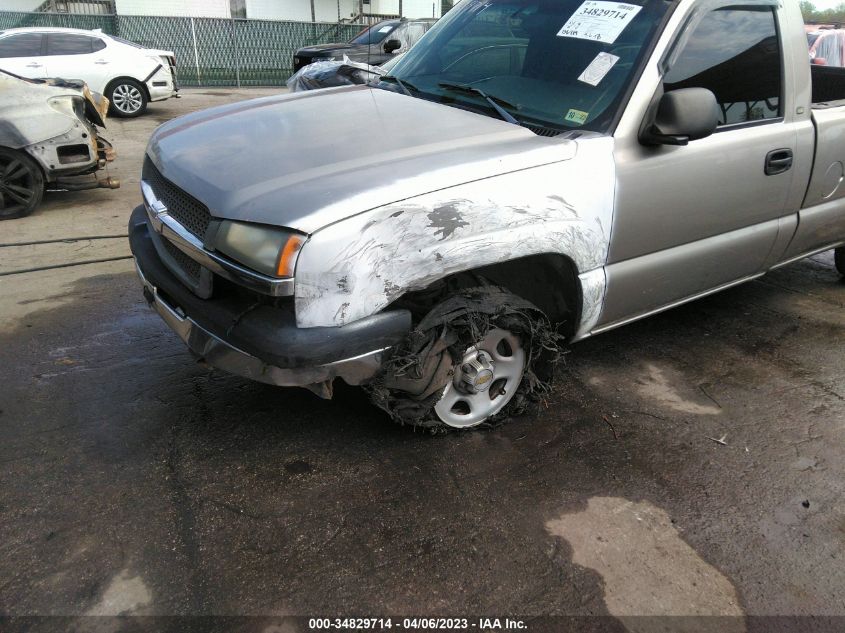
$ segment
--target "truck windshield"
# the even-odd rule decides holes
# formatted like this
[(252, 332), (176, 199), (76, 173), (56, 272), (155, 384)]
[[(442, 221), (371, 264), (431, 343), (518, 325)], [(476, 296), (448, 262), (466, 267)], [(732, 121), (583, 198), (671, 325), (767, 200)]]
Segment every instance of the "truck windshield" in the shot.
[(363, 31), (348, 43), (355, 45), (362, 45), (377, 44), (384, 40), (387, 36), (400, 23), (397, 21), (385, 21), (376, 24)]
[(671, 3), (664, 0), (640, 0), (638, 4), (593, 0), (464, 0), (435, 25), (396, 65), (390, 75), (383, 79), (382, 87), (394, 89), (398, 86), (414, 96), (472, 109), (501, 118), (500, 112), (489, 102), (491, 98), (522, 124), (553, 130), (585, 129), (602, 132), (608, 129), (638, 66)]

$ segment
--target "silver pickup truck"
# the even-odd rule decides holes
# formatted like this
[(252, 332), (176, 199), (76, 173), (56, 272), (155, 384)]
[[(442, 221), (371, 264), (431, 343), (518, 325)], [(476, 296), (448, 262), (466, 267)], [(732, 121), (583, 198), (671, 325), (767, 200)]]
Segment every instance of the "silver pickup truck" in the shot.
[(595, 0), (465, 0), (446, 15), (379, 83), (268, 97), (202, 111), (162, 124), (149, 141), (141, 184), (144, 202), (130, 217), (130, 239), (147, 300), (193, 352), (211, 366), (274, 385), (303, 386), (330, 398), (335, 377), (368, 389), (375, 403), (400, 422), (428, 426), (467, 428), (509, 416), (548, 386), (559, 347), (748, 280), (811, 254), (835, 247), (838, 270), (845, 274), (845, 71), (811, 64), (797, 0), (645, 0), (635, 3)]

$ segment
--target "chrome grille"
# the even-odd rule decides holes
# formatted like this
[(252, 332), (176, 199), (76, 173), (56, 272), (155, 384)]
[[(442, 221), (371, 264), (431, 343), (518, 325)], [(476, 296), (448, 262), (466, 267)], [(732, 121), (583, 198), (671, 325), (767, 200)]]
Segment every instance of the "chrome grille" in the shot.
[(169, 240), (165, 238), (160, 241), (164, 246), (166, 251), (180, 268), (184, 272), (192, 279), (199, 282), (200, 278), (201, 268), (200, 264), (191, 258)]
[(142, 178), (152, 189), (157, 199), (161, 201), (167, 209), (168, 214), (172, 217), (188, 231), (201, 240), (203, 240), (212, 218), (207, 207), (163, 177), (150, 159), (146, 157), (143, 165)]

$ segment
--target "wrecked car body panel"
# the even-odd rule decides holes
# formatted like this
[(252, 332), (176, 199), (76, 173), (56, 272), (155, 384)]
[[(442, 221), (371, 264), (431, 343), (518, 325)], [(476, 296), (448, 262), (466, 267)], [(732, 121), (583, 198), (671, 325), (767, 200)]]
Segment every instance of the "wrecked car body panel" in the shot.
[[(83, 82), (58, 79), (26, 80), (0, 70), (0, 145), (26, 152), (38, 162), (42, 169), (47, 183), (58, 183), (63, 178), (93, 173), (114, 159), (116, 155), (110, 143), (99, 136), (96, 126), (104, 127), (108, 100), (91, 92)], [(68, 188), (118, 187), (117, 179), (106, 178), (83, 183), (68, 183)]]
[[(581, 273), (602, 267), (607, 257), (614, 193), (614, 173), (611, 138), (600, 137), (576, 141), (577, 151), (570, 160), (473, 182), (397, 202), (335, 224), (313, 234), (303, 249), (297, 267), (295, 291), (298, 326), (302, 327), (344, 325), (379, 311), (409, 291), (420, 290), (446, 275), (530, 255), (553, 253), (567, 256)], [(593, 283), (584, 314), (592, 320), (600, 306), (601, 292)]]

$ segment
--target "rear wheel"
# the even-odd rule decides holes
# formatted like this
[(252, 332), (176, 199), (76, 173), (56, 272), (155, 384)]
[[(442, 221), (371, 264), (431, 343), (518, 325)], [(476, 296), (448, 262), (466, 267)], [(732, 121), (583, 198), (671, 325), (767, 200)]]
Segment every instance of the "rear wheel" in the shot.
[(125, 118), (136, 117), (142, 114), (145, 110), (147, 106), (147, 101), (146, 93), (142, 85), (137, 81), (130, 79), (119, 79), (112, 84), (107, 92), (107, 97), (111, 103), (112, 111), (116, 116)]
[(0, 220), (19, 218), (30, 214), (42, 200), (44, 188), (44, 179), (41, 170), (32, 158), (20, 151), (0, 147)]
[(845, 247), (840, 247), (834, 250), (834, 255), (835, 265), (837, 270), (841, 275), (845, 276)]
[(421, 321), (402, 346), (396, 350), (379, 378), (368, 386), (374, 403), (386, 411), (397, 422), (434, 429), (466, 429), (496, 423), (521, 412), (529, 401), (548, 391), (558, 355), (559, 337), (543, 314), (536, 306), (498, 287), (485, 286), (464, 290), (437, 304)]

